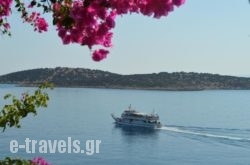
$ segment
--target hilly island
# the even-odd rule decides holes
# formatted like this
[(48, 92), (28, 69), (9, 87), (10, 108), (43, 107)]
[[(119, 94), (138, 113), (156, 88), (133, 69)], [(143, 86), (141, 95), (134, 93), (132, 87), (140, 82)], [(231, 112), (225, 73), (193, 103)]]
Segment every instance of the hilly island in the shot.
[(37, 85), (43, 82), (49, 82), (53, 83), (57, 87), (82, 87), (105, 88), (130, 89), (140, 89), (163, 90), (207, 90), (220, 89), (243, 90), (250, 90), (250, 78), (242, 77), (228, 76), (216, 74), (203, 73), (185, 72), (177, 72), (171, 73), (165, 72), (146, 74), (139, 74), (123, 75), (99, 70), (95, 70), (79, 68), (74, 68), (58, 67), (56, 68), (46, 68), (34, 69), (16, 72), (0, 76), (0, 84), (15, 84), (23, 86), (32, 86)]

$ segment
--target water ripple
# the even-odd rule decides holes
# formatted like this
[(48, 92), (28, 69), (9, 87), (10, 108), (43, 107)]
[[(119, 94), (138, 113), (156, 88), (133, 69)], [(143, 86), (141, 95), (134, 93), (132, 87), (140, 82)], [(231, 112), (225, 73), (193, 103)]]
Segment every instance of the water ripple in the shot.
[(185, 137), (188, 137), (193, 139), (202, 140), (201, 138), (209, 138), (207, 139), (213, 140), (217, 142), (232, 145), (246, 147), (250, 147), (250, 132), (249, 130), (239, 129), (217, 128), (197, 127), (174, 126), (165, 126), (159, 129), (171, 132), (185, 135)]

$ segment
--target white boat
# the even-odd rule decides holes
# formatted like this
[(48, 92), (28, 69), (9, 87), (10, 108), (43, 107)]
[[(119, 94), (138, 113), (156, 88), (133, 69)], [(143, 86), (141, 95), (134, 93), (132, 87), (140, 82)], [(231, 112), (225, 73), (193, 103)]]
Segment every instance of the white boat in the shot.
[(131, 108), (131, 104), (128, 109), (124, 110), (124, 111), (121, 116), (122, 117), (117, 117), (112, 113), (111, 115), (113, 119), (114, 119), (116, 124), (121, 125), (133, 126), (146, 127), (155, 129), (158, 128), (162, 127), (162, 125), (159, 120), (159, 116), (156, 114), (155, 113), (149, 114), (139, 112)]

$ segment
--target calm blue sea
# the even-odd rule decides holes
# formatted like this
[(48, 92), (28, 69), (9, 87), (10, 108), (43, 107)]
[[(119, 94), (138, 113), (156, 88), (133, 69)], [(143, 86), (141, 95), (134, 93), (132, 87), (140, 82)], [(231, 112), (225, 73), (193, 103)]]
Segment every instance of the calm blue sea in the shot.
[[(37, 116), (32, 115), (22, 121), (22, 129), (7, 129), (4, 133), (0, 133), (0, 160), (6, 156), (21, 157), (31, 159), (35, 156), (41, 156), (45, 158), (54, 165), (83, 165), (81, 164), (94, 165), (102, 164), (111, 165), (136, 165), (140, 164), (147, 165), (157, 164), (184, 165), (209, 165), (213, 164), (220, 165), (250, 165), (250, 91), (246, 90), (235, 90), (186, 91), (181, 92), (169, 91), (131, 90), (105, 89), (77, 88), (56, 88), (49, 92), (50, 98), (48, 109), (40, 109)], [(42, 154), (37, 148), (35, 154), (29, 154), (25, 152), (25, 149), (21, 149), (15, 154), (10, 153), (10, 140), (17, 140), (19, 144), (25, 144), (24, 140), (28, 138), (32, 140), (63, 140), (67, 141), (68, 137), (81, 142), (81, 147), (85, 149), (87, 140), (101, 140), (98, 153), (91, 155), (84, 153), (54, 153)], [(130, 104), (139, 111), (150, 113), (154, 110), (159, 114), (161, 121), (165, 126), (161, 129), (156, 131), (151, 131), (143, 129), (134, 129), (119, 127), (115, 126), (110, 115), (112, 112), (119, 116)], [(33, 88), (15, 87), (11, 85), (0, 85), (0, 97), (7, 93), (12, 93), (19, 94), (25, 91), (32, 92)], [(1, 107), (7, 102), (0, 98), (0, 103)]]

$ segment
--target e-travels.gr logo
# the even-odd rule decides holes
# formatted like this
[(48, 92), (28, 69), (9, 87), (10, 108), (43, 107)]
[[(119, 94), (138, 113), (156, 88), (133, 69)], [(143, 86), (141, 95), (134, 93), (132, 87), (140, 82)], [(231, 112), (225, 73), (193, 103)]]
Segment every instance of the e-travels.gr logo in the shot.
[(86, 140), (85, 145), (85, 149), (81, 149), (80, 143), (81, 144), (80, 140), (74, 140), (73, 141), (71, 137), (67, 137), (67, 141), (63, 140), (32, 140), (28, 138), (25, 139), (25, 144), (19, 144), (17, 140), (11, 140), (10, 143), (10, 152), (12, 153), (16, 153), (21, 149), (25, 149), (26, 153), (37, 153), (35, 152), (44, 153), (80, 153), (90, 155), (92, 155), (100, 152), (100, 148), (101, 140)]

